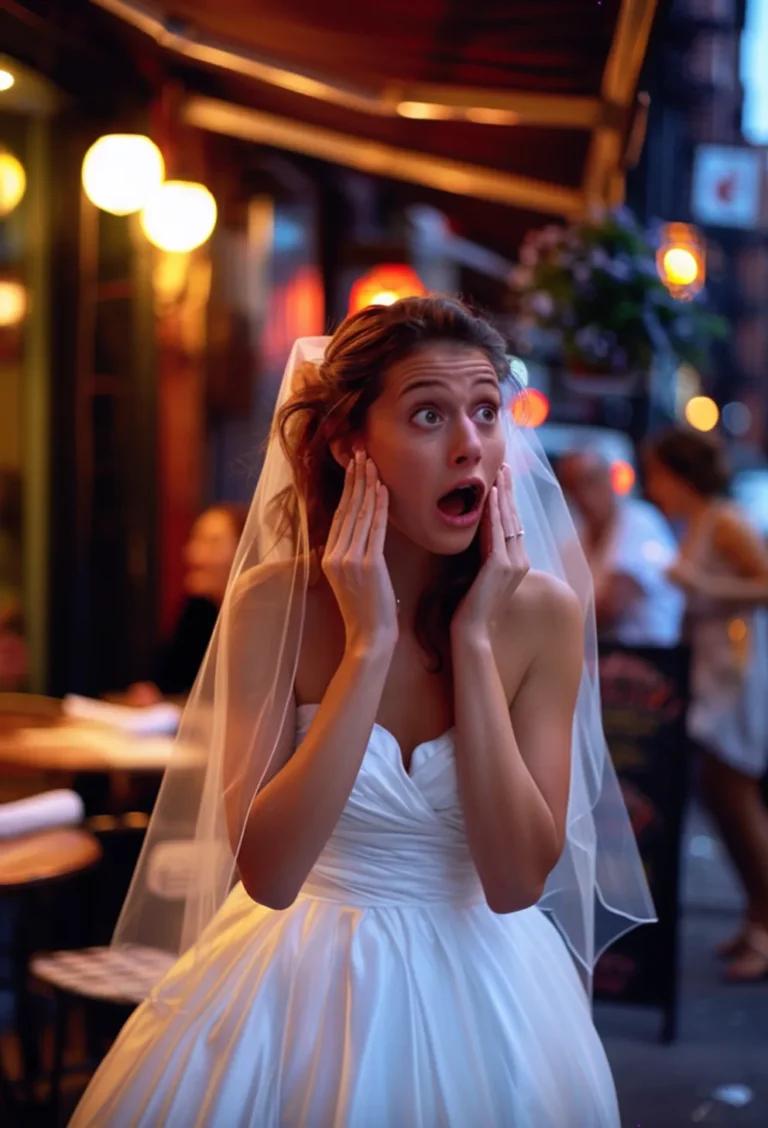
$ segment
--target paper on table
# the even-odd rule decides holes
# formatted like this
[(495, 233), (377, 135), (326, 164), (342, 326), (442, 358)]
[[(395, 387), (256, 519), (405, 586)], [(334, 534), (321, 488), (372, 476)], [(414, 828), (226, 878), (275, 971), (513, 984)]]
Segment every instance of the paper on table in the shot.
[(201, 758), (200, 750), (187, 748), (171, 737), (134, 737), (130, 734), (85, 723), (80, 724), (76, 721), (71, 724), (57, 726), (51, 729), (18, 729), (14, 740), (30, 749), (51, 749), (94, 752), (102, 759), (104, 770), (153, 770), (166, 767), (171, 756), (182, 757), (193, 767)]
[(148, 707), (133, 707), (115, 704), (76, 695), (68, 695), (63, 698), (62, 706), (64, 714), (73, 718), (98, 722), (137, 736), (172, 734), (177, 730), (182, 710), (178, 706), (168, 702), (162, 702)]
[(27, 728), (18, 730), (15, 736), (16, 741), (31, 748), (47, 748), (92, 751), (103, 756), (106, 767), (115, 769), (136, 767), (136, 764), (165, 767), (177, 745), (174, 739), (166, 736), (140, 737), (104, 727), (75, 722), (69, 725), (46, 728)]
[(69, 790), (61, 789), (16, 801), (0, 804), (0, 839), (8, 839), (39, 831), (81, 823), (84, 815), (83, 803), (79, 795)]

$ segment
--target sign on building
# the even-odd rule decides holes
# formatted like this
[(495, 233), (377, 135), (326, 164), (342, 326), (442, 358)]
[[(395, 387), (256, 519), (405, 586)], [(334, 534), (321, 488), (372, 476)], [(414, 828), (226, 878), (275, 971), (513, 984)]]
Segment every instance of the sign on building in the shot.
[(705, 144), (698, 147), (694, 159), (691, 208), (693, 218), (702, 225), (747, 229), (768, 226), (768, 168), (765, 148), (756, 148)]

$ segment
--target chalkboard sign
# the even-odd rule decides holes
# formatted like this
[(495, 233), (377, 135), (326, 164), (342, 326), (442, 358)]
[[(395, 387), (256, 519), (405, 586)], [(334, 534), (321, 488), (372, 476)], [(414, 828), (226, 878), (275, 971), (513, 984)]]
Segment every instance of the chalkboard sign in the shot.
[(661, 1007), (666, 1015), (662, 1037), (669, 1042), (675, 1035), (678, 973), (677, 964), (681, 838), (688, 779), (688, 745), (686, 733), (690, 655), (688, 648), (629, 648), (601, 645), (600, 672), (604, 728), (610, 754), (626, 801), (658, 915), (658, 924), (641, 926), (620, 939), (603, 955), (594, 972), (595, 999)]

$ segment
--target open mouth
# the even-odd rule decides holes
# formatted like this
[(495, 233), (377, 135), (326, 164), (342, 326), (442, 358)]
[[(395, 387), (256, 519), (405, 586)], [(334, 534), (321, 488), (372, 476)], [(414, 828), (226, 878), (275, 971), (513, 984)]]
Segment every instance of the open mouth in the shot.
[(442, 514), (450, 518), (460, 518), (468, 516), (479, 510), (483, 492), (480, 484), (465, 484), (450, 491), (438, 500), (437, 504)]

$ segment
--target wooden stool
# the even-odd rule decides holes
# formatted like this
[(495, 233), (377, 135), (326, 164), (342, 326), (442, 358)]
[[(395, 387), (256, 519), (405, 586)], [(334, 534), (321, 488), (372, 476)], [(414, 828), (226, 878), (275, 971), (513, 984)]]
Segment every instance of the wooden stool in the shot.
[[(32, 1098), (33, 1078), (38, 1070), (37, 1036), (28, 984), (29, 961), (33, 952), (40, 944), (34, 933), (33, 920), (36, 898), (43, 896), (59, 884), (76, 879), (96, 865), (102, 857), (101, 845), (91, 833), (77, 828), (60, 828), (0, 841), (0, 901), (9, 908), (11, 931), (6, 953), (10, 963), (10, 974), (4, 986), (10, 988), (14, 1007), (15, 1026), (22, 1052), (23, 1070), (22, 1088), (27, 1102)], [(14, 1087), (5, 1079), (0, 1082), (6, 1101), (15, 1100)]]
[[(53, 994), (55, 1021), (54, 1045), (48, 1117), (55, 1124), (60, 1106), (61, 1085), (64, 1074), (63, 1055), (70, 1012), (75, 1005), (84, 1011), (86, 1032), (90, 1027), (100, 1033), (105, 1031), (112, 1040), (133, 1009), (148, 997), (152, 989), (175, 963), (178, 956), (165, 950), (134, 945), (121, 947), (98, 946), (79, 951), (64, 951), (35, 955), (30, 964), (32, 975)], [(189, 883), (198, 863), (193, 846), (186, 841), (162, 843), (154, 847), (147, 864), (147, 886), (154, 896), (178, 906), (180, 927)], [(80, 1069), (90, 1071), (97, 1066), (101, 1056), (99, 1045), (101, 1037), (90, 1039), (88, 1060), (81, 1063)]]

